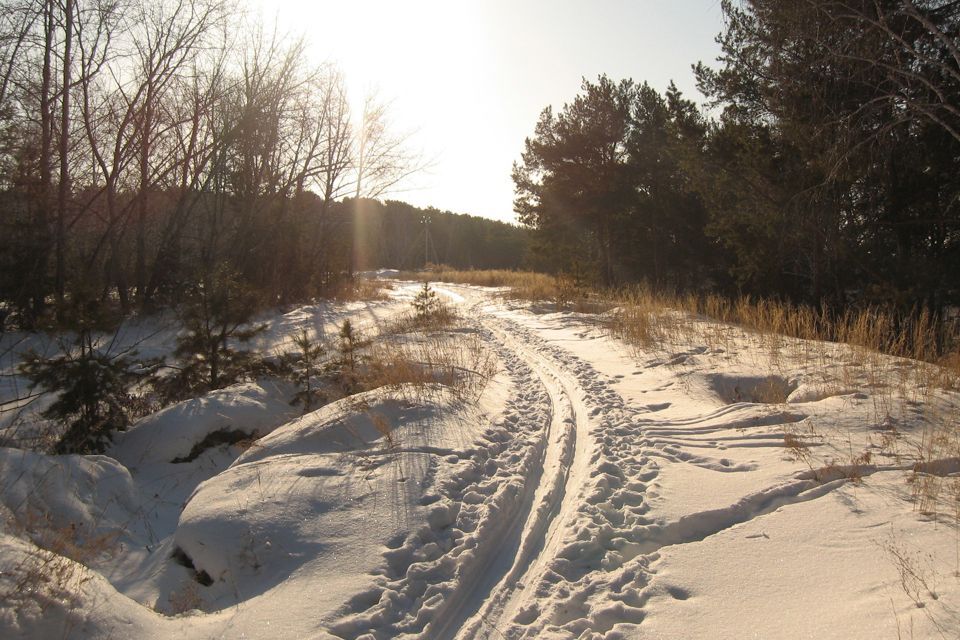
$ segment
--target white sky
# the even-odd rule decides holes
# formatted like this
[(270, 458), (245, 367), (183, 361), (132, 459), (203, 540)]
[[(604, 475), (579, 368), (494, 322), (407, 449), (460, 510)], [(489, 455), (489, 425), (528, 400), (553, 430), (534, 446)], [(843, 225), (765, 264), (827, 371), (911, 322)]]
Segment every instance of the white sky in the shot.
[(540, 112), (549, 104), (557, 108), (577, 96), (583, 76), (593, 80), (603, 72), (616, 80), (629, 77), (663, 91), (672, 78), (686, 95), (699, 100), (690, 66), (697, 61), (713, 62), (719, 50), (713, 39), (723, 27), (719, 0), (445, 0), (260, 0), (266, 21), (293, 35), (305, 34), (318, 61), (335, 61), (344, 72), (355, 108), (362, 104), (362, 96), (372, 89), (391, 102), (391, 119), (398, 130), (413, 132), (410, 143), (432, 161), (431, 168), (412, 179), (390, 197), (418, 205), (513, 221), (511, 167), (522, 151), (524, 139), (531, 135)]

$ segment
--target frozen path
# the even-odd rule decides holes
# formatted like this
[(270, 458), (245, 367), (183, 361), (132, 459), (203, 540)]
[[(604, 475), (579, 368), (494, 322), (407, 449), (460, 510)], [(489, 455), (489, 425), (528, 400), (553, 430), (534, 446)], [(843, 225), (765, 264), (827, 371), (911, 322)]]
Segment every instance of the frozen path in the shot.
[[(949, 423), (959, 434), (960, 392), (924, 387), (911, 363), (881, 358), (874, 364), (847, 345), (790, 341), (696, 319), (639, 351), (614, 338), (600, 316), (539, 310), (480, 288), (442, 284), (433, 288), (459, 310), (462, 320), (442, 330), (384, 334), (383, 340), (411, 346), (417, 362), (447, 349), (460, 354), (452, 368), (483, 381), (468, 398), (446, 384), (380, 386), (305, 414), (288, 404), (292, 390), (278, 380), (244, 383), (171, 406), (136, 423), (105, 456), (52, 456), (0, 448), (0, 593), (0, 637), (292, 638), (359, 640), (789, 638), (960, 638), (960, 445), (933, 452), (929, 430)], [(296, 308), (277, 318), (256, 346), (263, 352), (279, 350), (305, 325), (330, 335), (346, 318), (375, 334), (408, 308), (422, 285), (397, 281), (390, 302)], [(30, 532), (9, 524), (24, 506), (59, 531), (81, 531), (99, 547), (86, 566), (31, 546)], [(209, 434), (228, 426), (257, 438), (243, 445), (212, 446), (190, 462), (181, 459)], [(33, 598), (18, 584), (43, 578), (47, 561), (77, 583)]]
[(614, 379), (601, 375), (590, 364), (556, 343), (548, 342), (535, 331), (523, 326), (513, 314), (501, 312), (482, 299), (472, 301), (470, 315), (480, 318), (510, 349), (519, 354), (549, 389), (554, 416), (534, 504), (523, 526), (522, 540), (516, 554), (501, 564), (510, 566), (492, 589), (474, 595), (477, 612), (459, 628), (456, 638), (516, 637), (541, 634), (546, 623), (562, 622), (549, 609), (557, 593), (598, 569), (608, 569), (619, 562), (620, 541), (602, 544), (603, 533), (648, 523), (642, 516), (647, 508), (643, 500), (644, 482), (655, 476), (651, 463), (631, 448), (615, 460), (608, 459), (617, 448), (610, 440), (610, 433), (621, 433), (631, 422), (630, 411), (613, 387)]
[(553, 557), (559, 542), (559, 532), (573, 517), (587, 477), (590, 444), (588, 414), (577, 380), (540, 351), (542, 344), (512, 321), (491, 315), (482, 302), (475, 301), (470, 309), (505, 347), (518, 355), (534, 373), (549, 395), (551, 408), (546, 434), (546, 446), (540, 461), (538, 477), (530, 506), (525, 510), (524, 517), (516, 519), (512, 532), (515, 542), (503, 546), (484, 574), (477, 577), (470, 596), (456, 614), (435, 622), (432, 630), (436, 638), (459, 637), (482, 637), (501, 628), (503, 622), (516, 615), (519, 604), (529, 597), (527, 585), (535, 585), (545, 569), (545, 559)]
[[(824, 453), (826, 471), (791, 457), (785, 446), (785, 434), (815, 429), (825, 413), (850, 424), (862, 419), (867, 409), (854, 398), (838, 411), (831, 393), (814, 394), (813, 402), (785, 403), (785, 398), (800, 383), (770, 373), (784, 368), (755, 353), (694, 344), (665, 353), (635, 354), (584, 318), (566, 314), (535, 314), (497, 302), (471, 288), (445, 285), (441, 289), (486, 327), (502, 345), (522, 359), (548, 391), (552, 409), (541, 471), (527, 479), (537, 484), (532, 503), (513, 527), (514, 540), (464, 587), (467, 593), (453, 615), (436, 619), (425, 638), (601, 638), (646, 637), (652, 627), (665, 637), (685, 637), (693, 629), (662, 614), (675, 608), (692, 608), (698, 582), (721, 584), (720, 592), (750, 590), (754, 599), (732, 616), (719, 605), (705, 616), (733, 626), (727, 631), (703, 626), (702, 634), (742, 638), (742, 625), (782, 636), (803, 635), (814, 629), (830, 632), (870, 622), (885, 629), (900, 622), (900, 614), (888, 612), (892, 597), (843, 604), (845, 590), (862, 583), (875, 592), (895, 586), (896, 570), (889, 558), (876, 558), (879, 538), (867, 547), (848, 545), (840, 560), (824, 531), (840, 522), (855, 529), (912, 524), (907, 513), (876, 513), (868, 525), (856, 507), (850, 511), (851, 493), (882, 497), (902, 477), (903, 465), (859, 465), (853, 473), (835, 469)], [(794, 545), (810, 554), (807, 559), (744, 573), (744, 558), (707, 554), (712, 564), (689, 585), (675, 578), (713, 547), (725, 548), (732, 536), (756, 544), (770, 541), (769, 531), (790, 531), (789, 544), (777, 552), (791, 557)], [(774, 595), (783, 579), (803, 585), (820, 555), (845, 569), (832, 577), (836, 585), (810, 587), (787, 602)], [(780, 612), (803, 622), (791, 632), (779, 626), (775, 616), (757, 622), (750, 611)], [(809, 620), (800, 611), (816, 606), (821, 616)], [(811, 436), (810, 448), (824, 444), (821, 437)], [(811, 519), (808, 503), (823, 514)], [(847, 434), (851, 460), (857, 456)], [(768, 385), (784, 385), (771, 393)], [(870, 476), (872, 487), (860, 479)]]

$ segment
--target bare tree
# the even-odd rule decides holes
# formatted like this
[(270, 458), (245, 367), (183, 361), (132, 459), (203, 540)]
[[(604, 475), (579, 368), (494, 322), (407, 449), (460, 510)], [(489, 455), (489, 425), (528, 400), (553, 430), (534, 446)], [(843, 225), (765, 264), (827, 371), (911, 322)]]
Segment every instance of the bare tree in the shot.
[(939, 0), (805, 0), (807, 6), (826, 23), (849, 36), (833, 41), (820, 35), (826, 31), (817, 31), (811, 37), (839, 62), (877, 72), (866, 77), (876, 91), (874, 100), (866, 102), (851, 117), (857, 117), (879, 106), (889, 107), (891, 113), (904, 114), (896, 122), (901, 123), (915, 116), (934, 123), (960, 142), (960, 45), (957, 40), (960, 29), (960, 2)]
[(72, 48), (74, 24), (74, 0), (64, 0), (63, 21), (64, 42), (63, 49), (62, 70), (63, 78), (62, 83), (61, 112), (59, 150), (60, 157), (56, 230), (56, 292), (58, 303), (61, 309), (64, 301), (66, 263), (65, 265), (67, 207), (70, 190), (69, 158), (70, 140), (71, 108), (70, 104), (72, 63)]
[(325, 137), (325, 153), (318, 177), (323, 206), (323, 214), (327, 215), (331, 203), (349, 193), (351, 185), (348, 172), (352, 162), (350, 111), (343, 77), (337, 73), (325, 87), (322, 101), (326, 116), (324, 121)]
[(344, 79), (334, 66), (310, 62), (305, 43), (248, 27), (233, 19), (231, 0), (0, 0), (0, 134), (16, 132), (0, 140), (0, 179), (9, 186), (18, 208), (2, 220), (6, 228), (17, 228), (19, 249), (0, 266), (14, 265), (20, 277), (3, 277), (0, 295), (13, 300), (25, 319), (39, 315), (50, 292), (55, 293), (61, 312), (80, 296), (105, 302), (116, 298), (125, 310), (134, 302), (144, 307), (159, 290), (185, 291), (190, 283), (226, 263), (255, 286), (281, 289), (288, 264), (304, 278), (343, 271), (347, 216), (332, 205), (351, 194), (377, 196), (394, 187), (415, 163), (403, 150), (404, 138), (390, 133), (384, 105), (369, 101), (358, 130), (352, 126)]
[(355, 197), (377, 198), (390, 191), (406, 178), (424, 169), (425, 165), (422, 156), (410, 147), (411, 134), (398, 132), (392, 128), (389, 118), (389, 104), (380, 100), (376, 93), (372, 93), (366, 97), (360, 126), (356, 138), (355, 178), (356, 182)]
[(161, 185), (177, 166), (177, 156), (172, 152), (158, 158), (156, 151), (162, 144), (161, 138), (169, 136), (179, 123), (164, 118), (164, 101), (170, 99), (171, 92), (185, 90), (180, 80), (188, 74), (194, 58), (207, 44), (207, 39), (224, 20), (226, 8), (222, 0), (181, 0), (177, 2), (160, 1), (140, 4), (134, 10), (131, 37), (136, 59), (135, 74), (139, 81), (128, 101), (128, 106), (135, 114), (134, 122), (138, 161), (136, 225), (135, 289), (138, 300), (143, 304), (147, 291), (147, 219), (150, 209), (150, 192)]

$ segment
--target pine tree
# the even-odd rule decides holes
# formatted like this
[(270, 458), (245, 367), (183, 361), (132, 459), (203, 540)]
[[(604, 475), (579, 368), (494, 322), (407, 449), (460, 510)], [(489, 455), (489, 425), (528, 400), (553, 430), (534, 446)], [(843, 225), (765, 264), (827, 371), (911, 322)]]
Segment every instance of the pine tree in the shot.
[(96, 345), (92, 329), (82, 327), (73, 345), (64, 344), (59, 355), (47, 358), (30, 351), (21, 367), (21, 371), (31, 382), (32, 388), (41, 387), (48, 392), (57, 393), (57, 399), (41, 414), (45, 418), (67, 424), (67, 428), (57, 439), (54, 449), (55, 453), (71, 453), (92, 454), (104, 451), (116, 431), (124, 429), (130, 423), (126, 408), (129, 404), (131, 387), (142, 378), (146, 369), (132, 359), (133, 353), (114, 355), (101, 351)]
[(241, 283), (236, 273), (222, 265), (195, 287), (181, 311), (185, 331), (179, 336), (175, 354), (180, 360), (179, 374), (164, 384), (164, 391), (168, 398), (176, 399), (189, 392), (222, 388), (234, 382), (247, 372), (255, 368), (256, 363), (249, 352), (236, 349), (230, 342), (247, 342), (264, 329), (266, 325), (250, 325), (251, 320), (257, 308), (257, 299), (250, 287)]
[(432, 290), (428, 282), (424, 282), (421, 289), (412, 302), (415, 312), (415, 316), (418, 323), (423, 324), (429, 323), (440, 311), (442, 305), (437, 296), (436, 292)]
[(294, 378), (300, 387), (290, 404), (302, 404), (305, 413), (311, 411), (314, 406), (323, 402), (326, 398), (323, 390), (315, 386), (315, 379), (320, 374), (322, 360), (327, 351), (326, 344), (322, 341), (312, 339), (305, 328), (293, 339), (300, 352), (291, 362)]
[(334, 374), (339, 382), (344, 393), (348, 395), (355, 393), (359, 390), (359, 373), (358, 368), (362, 361), (362, 356), (357, 352), (367, 345), (368, 341), (364, 340), (358, 336), (350, 320), (344, 320), (339, 332), (338, 351), (338, 357), (334, 364)]

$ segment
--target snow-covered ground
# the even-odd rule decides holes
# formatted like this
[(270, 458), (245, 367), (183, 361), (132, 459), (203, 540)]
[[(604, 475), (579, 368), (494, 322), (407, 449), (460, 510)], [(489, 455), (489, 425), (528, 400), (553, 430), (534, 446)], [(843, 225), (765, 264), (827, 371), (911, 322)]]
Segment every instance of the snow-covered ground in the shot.
[[(957, 456), (959, 394), (938, 389), (915, 363), (870, 355), (847, 347), (753, 335), (732, 327), (696, 321), (646, 350), (635, 350), (612, 337), (596, 315), (534, 312), (528, 305), (502, 300), (490, 290), (444, 284), (435, 288), (464, 318), (452, 335), (479, 344), (498, 366), (477, 397), (466, 398), (441, 384), (387, 387), (344, 398), (305, 415), (289, 404), (290, 384), (270, 379), (242, 384), (167, 408), (138, 422), (103, 456), (49, 456), (0, 448), (0, 637), (271, 638), (960, 638), (960, 461)], [(347, 317), (373, 334), (409, 305), (419, 285), (399, 282), (392, 302), (299, 308), (272, 320), (255, 347), (279, 353), (303, 325), (330, 332)], [(224, 428), (250, 434), (249, 442), (212, 447), (185, 462), (207, 434)]]

